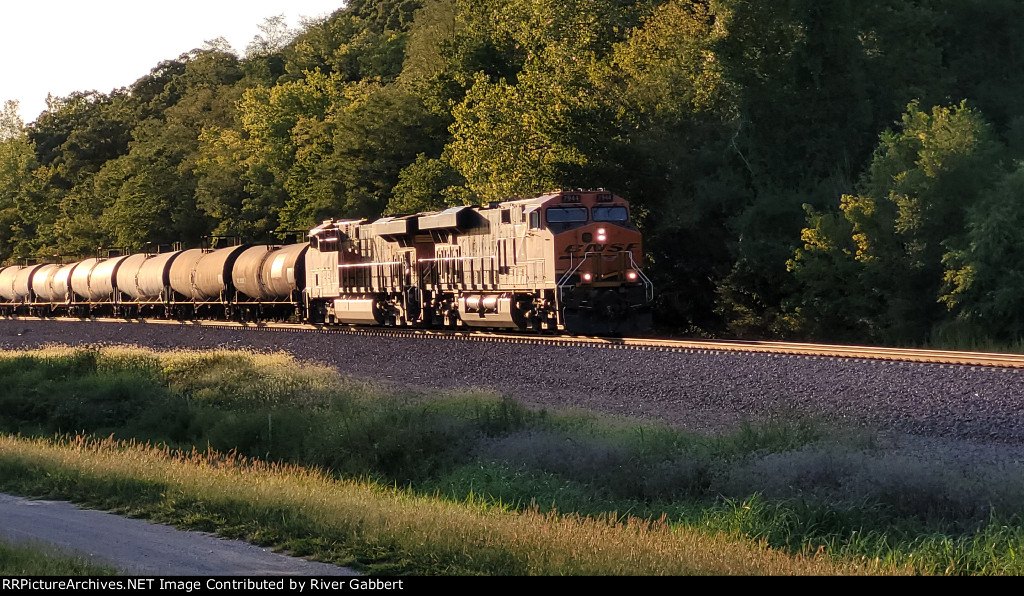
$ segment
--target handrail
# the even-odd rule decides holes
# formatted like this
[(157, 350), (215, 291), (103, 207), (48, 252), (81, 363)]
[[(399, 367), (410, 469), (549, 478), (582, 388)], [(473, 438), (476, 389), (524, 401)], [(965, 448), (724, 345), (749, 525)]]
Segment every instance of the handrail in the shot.
[(568, 285), (568, 281), (571, 277), (581, 266), (591, 254), (600, 254), (598, 253), (586, 252), (581, 260), (573, 267), (564, 274), (556, 283), (556, 288), (560, 289)]
[(645, 293), (648, 303), (652, 302), (654, 297), (653, 283), (650, 280), (635, 263), (632, 251), (622, 251), (624, 252), (628, 252), (630, 263), (633, 271), (635, 271), (644, 284), (645, 289)]

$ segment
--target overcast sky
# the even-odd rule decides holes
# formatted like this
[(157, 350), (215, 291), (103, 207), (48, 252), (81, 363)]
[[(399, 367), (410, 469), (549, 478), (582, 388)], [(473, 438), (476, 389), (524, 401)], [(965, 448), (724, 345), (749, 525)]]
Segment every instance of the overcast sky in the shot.
[(19, 100), (22, 117), (26, 123), (34, 121), (45, 108), (47, 93), (63, 97), (75, 91), (96, 90), (105, 93), (131, 84), (146, 74), (161, 61), (176, 58), (212, 39), (223, 36), (241, 55), (266, 18), (284, 14), (290, 27), (298, 27), (300, 16), (313, 17), (328, 15), (344, 5), (344, 0), (176, 0), (170, 3), (147, 0), (1, 0), (0, 8), (0, 105), (7, 100)]

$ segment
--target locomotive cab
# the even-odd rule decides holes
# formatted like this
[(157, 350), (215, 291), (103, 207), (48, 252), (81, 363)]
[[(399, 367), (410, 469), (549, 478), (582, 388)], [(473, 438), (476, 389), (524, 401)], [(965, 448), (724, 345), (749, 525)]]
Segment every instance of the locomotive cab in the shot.
[(642, 270), (642, 236), (631, 220), (628, 203), (614, 194), (598, 191), (564, 192), (545, 207), (543, 220), (552, 235), (555, 257), (556, 293), (564, 328), (574, 333), (616, 334), (645, 331), (650, 327), (650, 309), (653, 298), (653, 286)]

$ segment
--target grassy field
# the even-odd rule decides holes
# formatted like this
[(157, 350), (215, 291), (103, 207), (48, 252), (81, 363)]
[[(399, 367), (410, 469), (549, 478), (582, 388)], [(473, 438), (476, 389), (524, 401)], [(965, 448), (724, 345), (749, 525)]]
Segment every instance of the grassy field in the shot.
[(1017, 574), (1024, 570), (1016, 555), (1024, 545), (1019, 516), (1024, 505), (1024, 477), (1019, 469), (975, 467), (956, 469), (920, 460), (882, 457), (869, 435), (840, 433), (812, 421), (797, 419), (746, 427), (729, 436), (706, 437), (589, 415), (530, 411), (501, 396), (480, 392), (415, 395), (390, 392), (281, 355), (240, 352), (154, 352), (131, 348), (96, 347), (0, 354), (0, 432), (0, 490), (64, 499), (247, 539), (377, 574), (852, 574), (856, 573)]

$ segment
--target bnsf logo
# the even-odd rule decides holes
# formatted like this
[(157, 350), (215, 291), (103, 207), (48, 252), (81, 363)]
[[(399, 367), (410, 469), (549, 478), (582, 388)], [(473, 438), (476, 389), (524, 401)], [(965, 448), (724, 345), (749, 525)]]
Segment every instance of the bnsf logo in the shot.
[(625, 244), (621, 243), (616, 243), (612, 244), (591, 244), (587, 245), (581, 244), (571, 244), (566, 247), (565, 254), (571, 254), (597, 252), (613, 252), (632, 251), (637, 248), (638, 244), (634, 243)]

